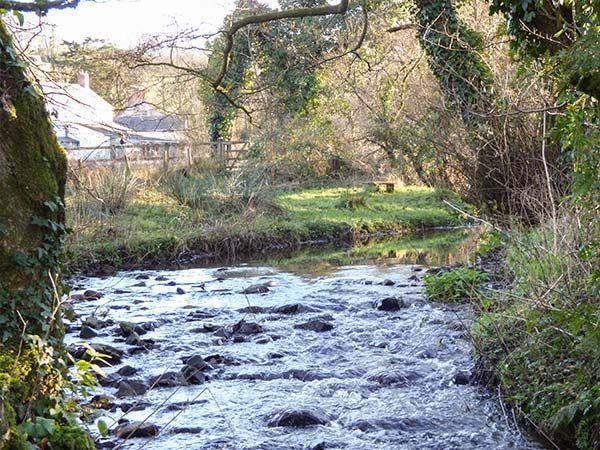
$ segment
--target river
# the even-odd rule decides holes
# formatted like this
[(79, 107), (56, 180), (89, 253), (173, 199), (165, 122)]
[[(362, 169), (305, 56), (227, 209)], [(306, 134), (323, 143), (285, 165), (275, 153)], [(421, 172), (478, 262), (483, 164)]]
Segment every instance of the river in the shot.
[[(104, 448), (172, 450), (229, 449), (243, 450), (324, 449), (531, 449), (544, 448), (518, 430), (511, 415), (500, 405), (496, 393), (469, 382), (474, 363), (467, 329), (473, 317), (468, 305), (441, 305), (424, 299), (422, 279), (428, 264), (440, 262), (431, 251), (426, 259), (416, 254), (392, 252), (385, 246), (384, 259), (359, 260), (315, 255), (227, 267), (121, 272), (114, 276), (75, 279), (74, 286), (76, 316), (68, 325), (67, 342), (75, 354), (81, 342), (110, 345), (115, 353), (114, 366), (105, 368), (104, 386), (89, 395), (106, 402), (97, 417), (122, 436), (133, 433), (145, 436), (122, 439), (112, 436), (99, 440)], [(448, 262), (451, 253), (445, 252), (441, 262)]]

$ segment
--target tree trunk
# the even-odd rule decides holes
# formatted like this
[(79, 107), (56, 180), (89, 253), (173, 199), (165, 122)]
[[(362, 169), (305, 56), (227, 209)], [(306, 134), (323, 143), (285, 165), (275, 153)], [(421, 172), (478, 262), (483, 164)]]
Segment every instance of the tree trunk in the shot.
[(42, 97), (26, 76), (22, 60), (18, 57), (10, 36), (0, 18), (0, 199), (0, 332), (0, 343), (17, 342), (24, 333), (54, 338), (60, 343), (60, 328), (54, 307), (56, 302), (55, 287), (58, 261), (65, 229), (63, 201), (66, 177), (66, 153), (59, 145), (54, 134)]

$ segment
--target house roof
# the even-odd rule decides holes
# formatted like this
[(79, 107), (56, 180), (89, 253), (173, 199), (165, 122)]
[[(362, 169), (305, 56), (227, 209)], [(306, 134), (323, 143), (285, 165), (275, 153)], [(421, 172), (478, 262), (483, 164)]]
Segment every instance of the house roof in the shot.
[(171, 132), (180, 131), (182, 128), (181, 120), (177, 117), (172, 115), (166, 115), (160, 112), (152, 105), (144, 101), (130, 106), (129, 106), (115, 116), (115, 121), (120, 124), (139, 132)]
[(101, 133), (110, 138), (118, 138), (123, 137), (127, 140), (142, 142), (156, 142), (175, 143), (180, 139), (175, 132), (181, 129), (179, 119), (173, 116), (164, 116), (153, 107), (144, 102), (126, 109), (115, 118), (115, 108), (91, 89), (82, 86), (78, 84), (51, 82), (44, 82), (39, 84), (46, 99), (47, 109), (56, 128), (66, 128), (70, 126), (85, 127)]

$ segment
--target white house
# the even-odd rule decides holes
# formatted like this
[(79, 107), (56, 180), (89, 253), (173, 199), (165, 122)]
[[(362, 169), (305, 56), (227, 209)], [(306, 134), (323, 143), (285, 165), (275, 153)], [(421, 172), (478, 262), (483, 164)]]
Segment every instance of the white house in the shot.
[(69, 154), (77, 155), (76, 159), (109, 159), (113, 147), (125, 144), (144, 145), (166, 144), (171, 145), (179, 143), (182, 137), (183, 126), (180, 120), (176, 117), (163, 114), (144, 100), (143, 92), (136, 92), (130, 97), (127, 108), (118, 112), (114, 107), (91, 89), (89, 75), (83, 71), (79, 71), (77, 83), (43, 82), (41, 87), (57, 138)]

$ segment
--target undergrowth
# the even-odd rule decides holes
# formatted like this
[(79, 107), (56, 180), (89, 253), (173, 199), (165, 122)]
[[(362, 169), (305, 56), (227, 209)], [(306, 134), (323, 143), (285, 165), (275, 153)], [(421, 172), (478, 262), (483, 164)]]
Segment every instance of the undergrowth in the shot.
[(515, 233), (508, 246), (507, 262), (515, 277), (512, 287), (494, 298), (493, 310), (480, 315), (472, 328), (474, 343), (482, 362), (484, 371), (493, 374), (492, 381), (499, 382), (507, 399), (528, 424), (532, 425), (539, 434), (559, 447), (576, 447), (580, 449), (600, 449), (600, 288), (597, 275), (599, 253), (586, 251), (597, 230), (597, 218), (586, 216), (579, 211), (570, 211), (556, 221), (537, 229)]
[(482, 286), (488, 279), (488, 275), (476, 269), (465, 267), (442, 272), (434, 275), (426, 275), (423, 279), (428, 298), (432, 300), (444, 303), (455, 303), (471, 299), (476, 298), (480, 295)]

